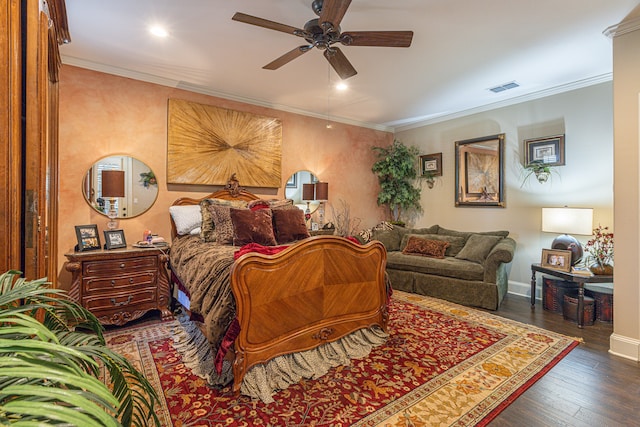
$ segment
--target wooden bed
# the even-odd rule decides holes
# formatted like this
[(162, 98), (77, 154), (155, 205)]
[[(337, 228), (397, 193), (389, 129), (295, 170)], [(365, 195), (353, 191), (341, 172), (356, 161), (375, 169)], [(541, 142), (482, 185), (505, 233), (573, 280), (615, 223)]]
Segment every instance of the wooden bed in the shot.
[[(386, 331), (388, 319), (387, 305), (388, 299), (385, 277), (386, 253), (383, 245), (376, 241), (361, 246), (345, 238), (334, 236), (315, 236), (294, 243), (285, 250), (274, 255), (265, 255), (253, 252), (240, 256), (231, 267), (230, 284), (236, 306), (236, 317), (241, 328), (233, 346), (233, 391), (238, 395), (245, 374), (251, 367), (268, 361), (277, 356), (313, 349), (325, 343), (335, 341), (355, 331), (376, 325)], [(258, 196), (240, 189), (229, 187), (199, 199), (183, 198), (174, 201), (173, 206), (194, 205), (207, 198), (230, 200), (259, 200)], [(172, 218), (172, 237), (177, 240), (175, 225)]]

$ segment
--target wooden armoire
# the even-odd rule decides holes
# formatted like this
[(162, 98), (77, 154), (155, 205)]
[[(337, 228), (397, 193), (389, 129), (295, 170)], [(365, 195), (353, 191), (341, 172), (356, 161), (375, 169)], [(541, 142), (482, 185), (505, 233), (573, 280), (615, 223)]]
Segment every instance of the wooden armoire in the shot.
[(0, 63), (0, 176), (0, 273), (11, 269), (22, 271), (27, 279), (47, 277), (56, 287), (57, 250), (58, 138), (58, 122), (59, 98), (58, 77), (61, 64), (59, 45), (70, 41), (64, 0), (0, 0), (0, 51), (2, 59)]

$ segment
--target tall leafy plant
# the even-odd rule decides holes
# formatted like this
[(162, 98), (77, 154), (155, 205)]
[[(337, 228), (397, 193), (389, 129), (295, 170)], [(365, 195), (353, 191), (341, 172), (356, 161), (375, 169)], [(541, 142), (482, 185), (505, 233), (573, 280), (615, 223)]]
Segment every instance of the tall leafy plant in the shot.
[[(49, 288), (44, 279), (29, 281), (19, 277), (20, 272), (10, 271), (0, 275), (0, 425), (32, 426), (53, 425), (86, 426), (141, 426), (160, 425), (154, 410), (158, 398), (151, 384), (123, 357), (106, 347), (100, 323), (93, 314), (81, 306), (67, 299), (63, 290)], [(110, 376), (109, 386), (99, 379), (103, 365)]]
[(413, 146), (407, 146), (398, 140), (394, 140), (393, 144), (387, 147), (372, 147), (376, 155), (376, 160), (371, 170), (377, 175), (380, 187), (380, 191), (377, 198), (378, 205), (387, 205), (393, 222), (402, 223), (401, 219), (411, 210), (422, 211), (420, 200), (421, 189), (413, 184), (417, 176), (417, 166), (418, 149)]

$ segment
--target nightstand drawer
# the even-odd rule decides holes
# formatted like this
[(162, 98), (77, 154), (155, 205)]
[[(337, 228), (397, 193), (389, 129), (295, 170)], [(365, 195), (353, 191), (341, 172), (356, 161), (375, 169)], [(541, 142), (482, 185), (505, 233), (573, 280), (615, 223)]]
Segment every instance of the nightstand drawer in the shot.
[(155, 305), (157, 289), (153, 288), (143, 288), (145, 289), (132, 290), (118, 294), (86, 296), (83, 299), (83, 306), (98, 315), (100, 311), (112, 311), (115, 309), (126, 310), (136, 306), (147, 304), (151, 306)]
[(158, 268), (156, 255), (145, 257), (125, 258), (117, 260), (92, 261), (83, 263), (83, 276), (101, 276), (119, 274), (122, 272), (127, 272), (154, 269)]
[(115, 290), (124, 288), (125, 289), (144, 287), (153, 287), (156, 282), (156, 271), (144, 271), (139, 273), (124, 275), (110, 275), (110, 277), (87, 277), (83, 278), (83, 291), (85, 295), (100, 292), (111, 292)]

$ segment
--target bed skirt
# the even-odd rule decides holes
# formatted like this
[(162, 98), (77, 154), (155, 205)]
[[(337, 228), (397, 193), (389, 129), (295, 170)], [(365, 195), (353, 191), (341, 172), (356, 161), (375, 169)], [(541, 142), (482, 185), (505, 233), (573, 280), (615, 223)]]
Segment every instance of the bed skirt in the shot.
[[(302, 378), (315, 379), (325, 375), (332, 367), (349, 365), (351, 360), (366, 357), (373, 348), (384, 343), (388, 336), (380, 327), (375, 327), (361, 329), (333, 342), (324, 344), (314, 349), (277, 357), (263, 364), (256, 365), (247, 371), (242, 382), (241, 393), (248, 396), (261, 399), (265, 404), (273, 402), (273, 394), (280, 390), (286, 389), (289, 385), (298, 383)], [(216, 373), (215, 358), (210, 345), (198, 326), (185, 313), (177, 316), (179, 322), (174, 333), (174, 346), (181, 355), (184, 363), (196, 375), (206, 380), (210, 385), (221, 387), (230, 383), (233, 379), (232, 366), (229, 360), (224, 361), (221, 374)]]

